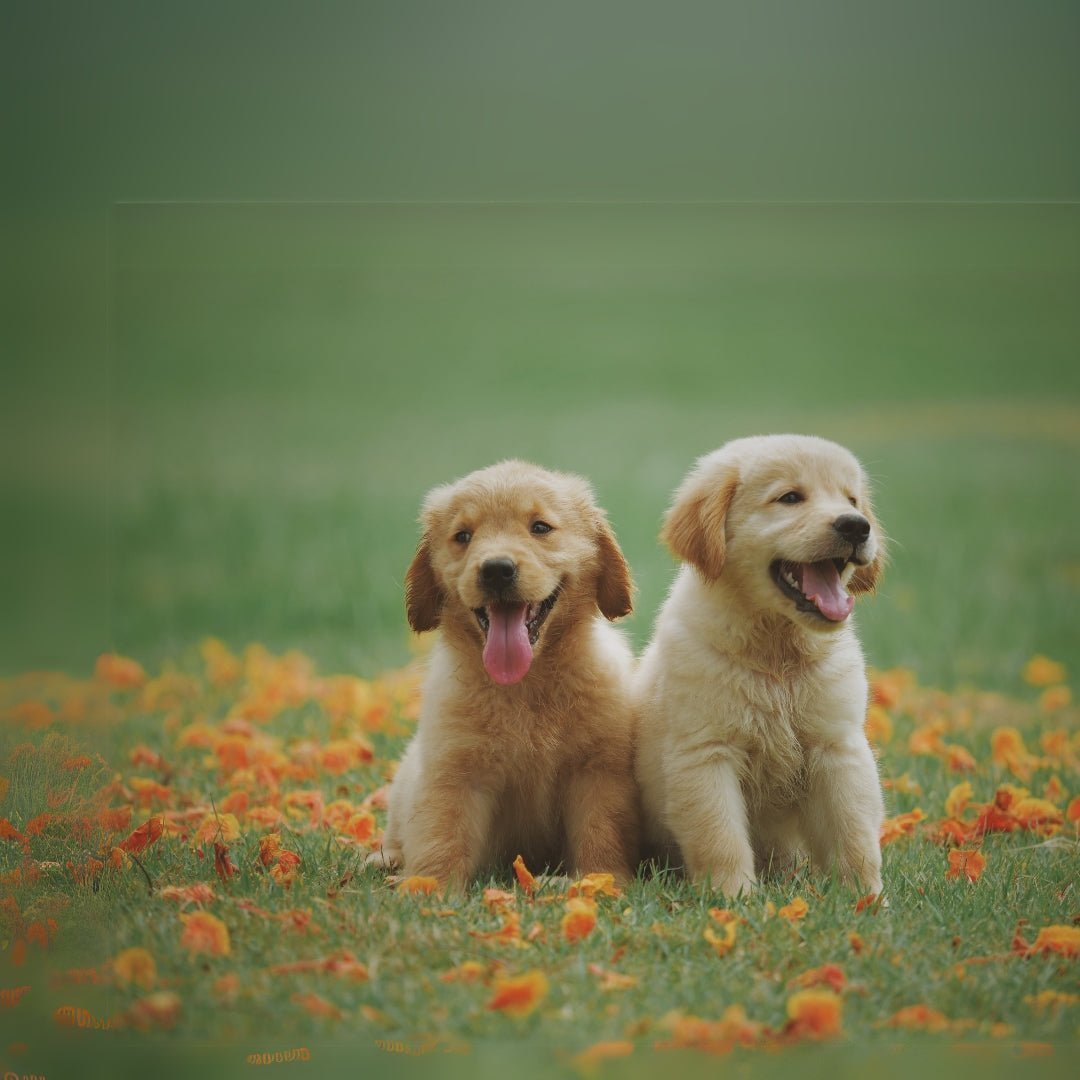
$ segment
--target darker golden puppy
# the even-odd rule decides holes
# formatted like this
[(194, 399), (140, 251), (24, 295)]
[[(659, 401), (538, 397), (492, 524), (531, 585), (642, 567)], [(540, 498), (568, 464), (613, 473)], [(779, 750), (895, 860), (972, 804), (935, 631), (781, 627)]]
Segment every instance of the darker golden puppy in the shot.
[(489, 867), (508, 865), (519, 852), (534, 867), (559, 867), (571, 873), (610, 872), (625, 880), (634, 870), (637, 819), (629, 701), (632, 655), (621, 634), (607, 622), (631, 611), (631, 573), (608, 524), (584, 479), (509, 460), (430, 492), (422, 511), (423, 536), (405, 582), (409, 624), (418, 632), (440, 629), (425, 679), (420, 724), (392, 782), (382, 858), (388, 864), (460, 887)]

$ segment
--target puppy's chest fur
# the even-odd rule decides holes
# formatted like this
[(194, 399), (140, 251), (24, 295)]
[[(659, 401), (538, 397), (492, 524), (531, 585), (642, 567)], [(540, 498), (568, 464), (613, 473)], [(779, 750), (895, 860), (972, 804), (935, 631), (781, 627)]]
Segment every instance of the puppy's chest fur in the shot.
[(777, 809), (793, 805), (800, 800), (806, 789), (808, 756), (820, 738), (818, 712), (821, 708), (819, 689), (804, 678), (793, 678), (745, 670), (730, 688), (739, 696), (744, 721), (736, 741), (741, 751), (740, 778), (744, 796), (751, 810)]
[[(597, 699), (579, 688), (557, 687), (538, 696), (523, 696), (509, 707), (504, 692), (497, 703), (486, 694), (476, 695), (470, 704), (456, 703), (457, 728), (472, 781), (487, 788), (496, 800), (487, 860), (504, 862), (520, 852), (531, 866), (556, 865), (563, 861), (564, 801), (569, 780), (576, 771), (598, 761), (610, 752), (597, 737), (596, 716), (610, 705), (611, 691)], [(612, 768), (620, 766), (612, 752)]]

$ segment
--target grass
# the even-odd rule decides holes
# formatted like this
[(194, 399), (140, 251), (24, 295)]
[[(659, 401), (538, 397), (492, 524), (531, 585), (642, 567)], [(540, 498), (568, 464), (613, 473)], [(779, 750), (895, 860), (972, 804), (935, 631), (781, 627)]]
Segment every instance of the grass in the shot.
[[(20, 1009), (20, 1060), (37, 1069), (132, 1062), (151, 1047), (190, 1064), (213, 1047), (212, 1071), (229, 1074), (250, 1055), (304, 1047), (325, 1067), (348, 1046), (362, 1061), (381, 1054), (381, 1068), (403, 1068), (393, 1052), (422, 1059), (431, 1071), (464, 1053), (483, 1074), (504, 1051), (540, 1070), (572, 1066), (576, 1055), (602, 1040), (631, 1043), (631, 1061), (609, 1065), (616, 1076), (663, 1066), (664, 1044), (695, 1045), (672, 1014), (714, 1021), (735, 1004), (754, 1022), (782, 1032), (797, 978), (823, 964), (842, 970), (842, 1031), (808, 1060), (816, 1068), (880, 1059), (898, 1051), (947, 1060), (955, 1046), (973, 1046), (1004, 1072), (1022, 1055), (1049, 1053), (1048, 1068), (1062, 1068), (1075, 1032), (1076, 1002), (1039, 1009), (1029, 1000), (1042, 991), (1075, 992), (1075, 958), (1055, 953), (1015, 954), (1014, 931), (1033, 943), (1040, 928), (1072, 923), (1077, 845), (1071, 828), (1029, 827), (970, 841), (988, 860), (979, 881), (949, 880), (947, 849), (933, 839), (951, 790), (965, 780), (971, 784), (971, 807), (953, 814), (967, 823), (1009, 783), (1051, 795), (1061, 809), (1077, 785), (1076, 710), (1052, 711), (1016, 678), (1013, 694), (944, 694), (915, 687), (908, 672), (878, 677), (881, 766), (893, 818), (920, 808), (926, 816), (885, 847), (885, 907), (857, 911), (858, 896), (834, 881), (799, 873), (726, 905), (739, 920), (732, 950), (718, 956), (704, 938), (720, 899), (668, 873), (642, 877), (617, 897), (598, 895), (595, 928), (578, 942), (563, 933), (566, 882), (549, 880), (530, 899), (507, 872), (459, 896), (405, 895), (363, 862), (373, 841), (343, 824), (383, 783), (408, 731), (415, 706), (413, 675), (373, 684), (328, 684), (295, 655), (277, 660), (254, 648), (223, 683), (191, 653), (153, 679), (112, 677), (105, 667), (90, 681), (39, 675), (5, 682), (5, 816), (21, 833), (0, 846), (5, 891), (6, 985), (29, 987)], [(501, 976), (545, 972), (550, 992), (520, 1019), (489, 1007)], [(209, 912), (229, 929), (229, 952), (196, 952), (184, 944), (181, 910)], [(362, 979), (322, 972), (275, 972), (276, 966), (337, 955), (345, 949), (365, 968)], [(141, 822), (165, 814), (167, 834), (113, 863), (108, 853)], [(271, 828), (301, 861), (291, 880), (270, 873), (259, 844)], [(130, 947), (148, 951), (155, 974), (145, 982), (124, 982), (113, 962)], [(897, 1029), (889, 1021), (909, 1005), (942, 1013), (945, 1031)], [(112, 1025), (109, 1030), (58, 1025), (51, 1017), (65, 1006)], [(101, 832), (101, 808), (134, 804), (130, 821)], [(1029, 752), (1005, 761), (999, 731), (1018, 730)], [(215, 873), (213, 836), (224, 836), (235, 876)], [(180, 906), (168, 889), (209, 884), (212, 896)], [(818, 1040), (790, 1035), (782, 1055), (801, 1059)], [(176, 996), (155, 1019), (139, 1019), (154, 992)], [(737, 1060), (765, 1068), (775, 1055), (753, 1048), (735, 1050)], [(967, 771), (950, 768), (947, 749), (959, 744), (973, 755)], [(937, 730), (939, 749), (918, 754), (911, 735)], [(480, 965), (471, 981), (446, 981), (442, 976), (468, 961)], [(779, 910), (800, 896), (806, 916), (791, 921)], [(278, 808), (278, 822), (256, 820), (255, 806)], [(603, 972), (616, 972), (629, 986), (605, 989)], [(50, 943), (28, 928), (58, 924)], [(484, 888), (504, 889), (505, 899), (486, 901)], [(226, 833), (234, 811), (242, 831)], [(19, 938), (29, 957), (17, 963)]]
[[(939, 757), (912, 755), (907, 737), (936, 713), (976, 759), (976, 802), (1015, 776), (991, 760), (990, 731), (1015, 725), (1033, 750), (1045, 731), (1076, 725), (1076, 710), (1045, 714), (1019, 672), (1035, 652), (1069, 661), (1080, 655), (1077, 469), (1080, 464), (1080, 319), (1076, 307), (1080, 219), (1070, 207), (124, 207), (113, 212), (109, 266), (111, 360), (92, 408), (22, 375), (23, 412), (4, 417), (12, 445), (31, 449), (12, 473), (4, 562), (19, 569), (9, 590), (0, 664), (10, 676), (47, 666), (75, 673), (77, 684), (6, 680), (4, 707), (77, 695), (94, 656), (109, 648), (137, 657), (154, 675), (172, 665), (200, 680), (172, 709), (151, 708), (140, 691), (91, 696), (82, 721), (14, 715), (5, 726), (0, 814), (21, 829), (67, 789), (79, 809), (112, 780), (156, 774), (128, 758), (140, 742), (163, 754), (172, 809), (225, 799), (231, 777), (202, 763), (210, 750), (177, 747), (177, 733), (200, 714), (219, 726), (246, 688), (209, 689), (194, 646), (207, 634), (305, 652), (319, 668), (373, 678), (410, 658), (400, 598), (420, 498), (428, 486), (515, 454), (589, 475), (611, 516), (640, 588), (628, 634), (642, 645), (673, 570), (654, 537), (668, 496), (696, 454), (752, 431), (807, 430), (849, 444), (869, 466), (894, 556), (879, 596), (859, 604), (859, 633), (876, 668), (903, 667), (947, 695), (914, 694), (894, 706), (882, 775), (920, 784), (921, 794), (890, 790), (890, 813), (921, 807), (933, 822), (959, 779)], [(4, 985), (33, 989), (1, 1018), (28, 1049), (3, 1060), (20, 1072), (163, 1070), (228, 1074), (246, 1068), (246, 1054), (307, 1044), (327, 1068), (489, 1074), (513, 1058), (543, 1070), (599, 1040), (633, 1033), (634, 1055), (602, 1067), (614, 1077), (665, 1066), (658, 1020), (675, 1008), (711, 1020), (737, 1002), (755, 1022), (783, 1025), (790, 978), (827, 961), (845, 970), (842, 1040), (735, 1054), (746, 1068), (824, 1072), (955, 1067), (954, 1043), (976, 1043), (1001, 1073), (1014, 1068), (1028, 1040), (1057, 1046), (1039, 1067), (1061, 1070), (1076, 1035), (1075, 1006), (1039, 1015), (1023, 998), (1045, 988), (1072, 989), (1075, 961), (1043, 956), (973, 964), (957, 979), (956, 962), (1008, 952), (1017, 916), (1036, 928), (1073, 919), (1076, 847), (1026, 832), (986, 838), (987, 869), (977, 885), (945, 880), (946, 852), (921, 833), (885, 848), (888, 912), (854, 915), (854, 897), (834, 883), (801, 876), (731, 905), (742, 919), (736, 950), (718, 959), (701, 937), (715, 901), (674, 878), (644, 880), (601, 906), (596, 930), (575, 947), (560, 938), (561, 905), (513, 901), (525, 927), (540, 923), (547, 937), (518, 949), (469, 937), (500, 925), (479, 894), (442, 901), (398, 896), (327, 830), (291, 820), (284, 834), (303, 871), (287, 890), (256, 869), (259, 831), (249, 824), (230, 848), (240, 876), (223, 885), (186, 840), (165, 837), (141, 859), (155, 885), (213, 882), (234, 949), (230, 957), (192, 957), (179, 945), (179, 916), (132, 864), (77, 885), (69, 869), (98, 854), (99, 838), (52, 825), (30, 840), (33, 861), (60, 864), (34, 883), (4, 879), (25, 923), (55, 918), (59, 935), (17, 970), (8, 966), (15, 935), (7, 925)], [(121, 948), (139, 945), (156, 957), (159, 986), (180, 995), (183, 1013), (172, 1031), (67, 1031), (51, 1020), (54, 1008), (72, 1003), (102, 1018), (127, 1012), (142, 990), (52, 982), (58, 969), (104, 966)], [(381, 783), (404, 735), (360, 717), (341, 727), (309, 696), (276, 714), (266, 728), (287, 749), (361, 729), (373, 744), (373, 762), (294, 783), (358, 803)], [(441, 983), (437, 975), (467, 958), (547, 971), (552, 989), (542, 1006), (521, 1021), (487, 1010), (490, 985)], [(272, 964), (351, 948), (372, 976), (355, 984), (316, 974), (272, 977)], [(879, 1024), (917, 1001), (977, 1024), (969, 1031), (908, 1035)], [(412, 1043), (430, 1032), (468, 1041), (471, 1054), (393, 1054), (374, 1041)], [(309, 909), (320, 934), (299, 935), (237, 906), (246, 897), (271, 913)], [(312, 1017), (291, 996), (310, 988), (345, 1012), (344, 1022)], [(1053, 774), (1076, 796), (1076, 769), (1062, 762), (1024, 781), (1038, 795)], [(603, 993), (589, 962), (636, 977), (636, 987)], [(796, 927), (764, 911), (799, 894), (810, 910)], [(213, 979), (232, 970), (242, 986), (231, 1004), (211, 992)], [(711, 1057), (670, 1051), (689, 1074), (716, 1069)], [(19, 844), (0, 840), (2, 874), (23, 866)], [(63, 465), (77, 446), (93, 483), (75, 482)], [(85, 752), (94, 762), (74, 785), (62, 762)], [(867, 945), (855, 955), (846, 936), (855, 928)], [(130, 824), (164, 807), (151, 801)]]

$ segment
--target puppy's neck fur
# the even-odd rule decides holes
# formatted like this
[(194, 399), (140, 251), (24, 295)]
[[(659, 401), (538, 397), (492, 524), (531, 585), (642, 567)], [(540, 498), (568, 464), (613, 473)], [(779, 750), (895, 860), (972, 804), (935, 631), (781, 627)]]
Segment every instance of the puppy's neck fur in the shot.
[(703, 631), (709, 642), (718, 652), (738, 658), (746, 668), (768, 674), (810, 666), (827, 656), (835, 647), (837, 640), (852, 633), (848, 626), (825, 632), (816, 632), (774, 612), (762, 611), (741, 589), (724, 579), (709, 580), (692, 566), (682, 572), (692, 578), (693, 586), (706, 592), (705, 602), (700, 604)]

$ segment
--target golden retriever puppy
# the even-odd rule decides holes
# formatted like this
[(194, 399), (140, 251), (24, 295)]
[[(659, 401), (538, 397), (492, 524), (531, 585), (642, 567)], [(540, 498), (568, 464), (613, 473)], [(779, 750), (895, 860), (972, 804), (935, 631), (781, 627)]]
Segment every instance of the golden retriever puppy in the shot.
[(660, 535), (683, 561), (635, 677), (635, 700), (640, 728), (637, 773), (642, 790), (647, 849), (731, 896), (752, 888), (761, 872), (788, 870), (806, 852), (815, 866), (876, 893), (881, 890), (879, 833), (884, 811), (876, 763), (864, 732), (868, 690), (863, 658), (852, 623), (853, 596), (873, 589), (883, 566), (884, 540), (871, 508), (867, 477), (851, 452), (817, 437), (785, 435), (739, 439), (700, 459), (678, 490)]
[(458, 889), (491, 866), (507, 867), (519, 852), (533, 869), (559, 866), (569, 873), (610, 872), (625, 880), (634, 872), (638, 829), (636, 784), (633, 776), (630, 689), (633, 656), (621, 633), (607, 623), (631, 611), (633, 584), (626, 562), (586, 480), (517, 461), (506, 461), (429, 492), (421, 512), (423, 535), (405, 581), (408, 622), (417, 633), (440, 628), (424, 681), (420, 721), (390, 787), (388, 821), (380, 860), (411, 875), (432, 876)]

